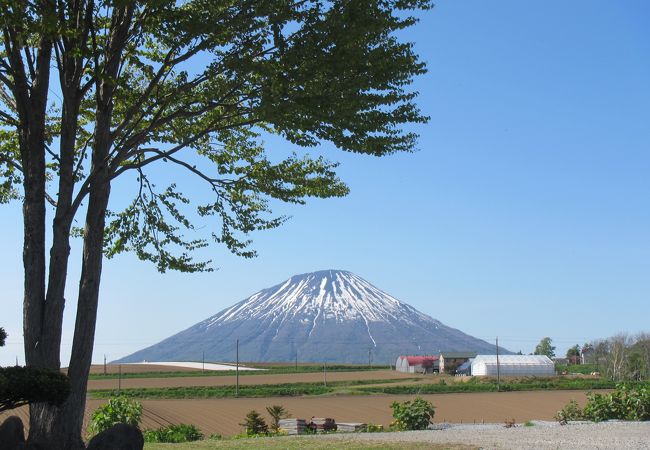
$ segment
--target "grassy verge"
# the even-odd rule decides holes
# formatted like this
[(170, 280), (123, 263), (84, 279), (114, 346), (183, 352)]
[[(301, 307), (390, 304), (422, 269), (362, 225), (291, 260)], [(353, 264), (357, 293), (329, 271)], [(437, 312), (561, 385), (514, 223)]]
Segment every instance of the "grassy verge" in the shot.
[[(448, 393), (479, 392), (494, 392), (498, 391), (496, 380), (492, 379), (480, 379), (476, 378), (465, 383), (441, 384), (426, 384), (391, 386), (381, 386), (359, 387), (358, 391), (370, 394), (382, 393), (387, 394), (425, 394)], [(583, 390), (612, 389), (616, 387), (616, 382), (600, 379), (566, 378), (529, 378), (502, 381), (498, 390), (503, 391), (565, 390)]]
[[(405, 395), (482, 392), (497, 392), (497, 380), (490, 378), (475, 378), (465, 382), (441, 381), (434, 384), (402, 384), (422, 380), (419, 378), (397, 379), (359, 380), (329, 382), (326, 387), (323, 383), (292, 383), (257, 385), (239, 385), (239, 397), (257, 398), (266, 397), (285, 397), (345, 394), (350, 395), (363, 395), (382, 394)], [(616, 383), (607, 380), (590, 378), (566, 378), (562, 377), (546, 378), (533, 378), (507, 379), (501, 382), (499, 390), (504, 392), (511, 391), (560, 390), (582, 390), (615, 389)], [(235, 398), (235, 385), (224, 386), (201, 386), (154, 388), (130, 388), (121, 390), (121, 394), (129, 398), (146, 399)], [(116, 391), (111, 389), (89, 391), (89, 398), (104, 399), (117, 395)], [(644, 385), (650, 385), (647, 381)]]
[[(239, 385), (239, 397), (276, 397), (333, 394), (348, 389), (366, 385), (402, 382), (406, 380), (402, 378), (398, 379), (360, 380), (329, 382), (326, 387), (323, 383), (291, 383), (264, 385)], [(179, 387), (161, 388), (136, 388), (122, 389), (120, 394), (130, 398), (149, 399), (176, 399), (199, 398), (224, 398), (235, 397), (235, 386), (231, 385), (221, 386)], [(109, 398), (116, 395), (116, 391), (111, 389), (89, 391), (90, 398), (99, 399)], [(409, 382), (417, 379), (405, 379)]]
[(422, 450), (426, 449), (435, 450), (473, 450), (479, 447), (459, 444), (410, 443), (406, 442), (388, 443), (365, 441), (360, 441), (349, 439), (332, 440), (328, 439), (293, 437), (278, 437), (274, 438), (263, 438), (215, 440), (205, 440), (179, 444), (145, 444), (145, 450), (218, 450), (222, 449), (245, 450), (256, 448), (263, 448), (267, 450), (328, 450), (334, 448), (344, 448), (347, 450), (378, 449), (387, 450)]
[[(157, 371), (133, 373), (109, 373), (105, 375), (101, 374), (89, 374), (89, 380), (105, 380), (121, 378), (164, 378), (187, 377), (204, 377), (227, 376), (232, 376), (236, 373), (233, 371), (206, 371), (197, 370), (193, 371)], [(266, 375), (283, 374), (306, 373), (317, 373), (323, 371), (323, 365), (276, 366), (271, 365), (258, 367), (265, 369), (264, 371), (240, 370), (239, 376), (254, 375)], [(327, 365), (327, 372), (353, 372), (366, 371), (389, 370), (389, 366), (346, 365), (345, 365)], [(256, 365), (247, 364), (247, 367), (258, 368)], [(113, 366), (110, 370), (115, 370)]]
[(566, 370), (569, 374), (581, 374), (588, 375), (594, 372), (600, 372), (598, 365), (594, 364), (577, 364), (575, 365), (571, 364), (567, 365), (561, 364), (556, 364), (556, 370), (559, 374)]

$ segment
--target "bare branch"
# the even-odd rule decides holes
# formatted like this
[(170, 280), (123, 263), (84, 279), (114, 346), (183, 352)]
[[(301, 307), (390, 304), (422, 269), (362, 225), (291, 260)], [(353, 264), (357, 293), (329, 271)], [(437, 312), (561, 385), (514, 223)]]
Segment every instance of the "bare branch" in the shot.
[(56, 200), (52, 197), (46, 192), (44, 192), (45, 199), (53, 206), (56, 207), (57, 205), (57, 204)]
[(29, 72), (32, 80), (36, 78), (36, 76), (33, 59), (28, 47), (24, 47), (23, 51), (24, 49), (25, 58), (27, 62)]

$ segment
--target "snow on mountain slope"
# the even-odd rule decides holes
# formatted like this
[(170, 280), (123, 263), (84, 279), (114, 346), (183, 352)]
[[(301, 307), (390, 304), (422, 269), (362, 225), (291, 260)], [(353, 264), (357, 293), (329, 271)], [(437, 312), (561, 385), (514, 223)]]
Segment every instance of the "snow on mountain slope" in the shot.
[(123, 358), (120, 362), (132, 362), (144, 360), (195, 360), (205, 352), (206, 359), (218, 361), (234, 359), (234, 340), (240, 339), (240, 359), (247, 361), (290, 361), (297, 357), (301, 361), (368, 362), (369, 358), (377, 364), (390, 364), (401, 354), (435, 354), (441, 351), (461, 351), (494, 352), (494, 346), (449, 327), (378, 289), (357, 275), (344, 270), (325, 270), (294, 276), (278, 285), (265, 289), (201, 322), (155, 345)]

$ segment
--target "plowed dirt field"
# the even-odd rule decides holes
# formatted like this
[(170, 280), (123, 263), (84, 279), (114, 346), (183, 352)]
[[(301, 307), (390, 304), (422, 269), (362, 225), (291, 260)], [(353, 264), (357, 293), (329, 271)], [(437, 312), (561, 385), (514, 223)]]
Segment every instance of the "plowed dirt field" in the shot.
[[(236, 374), (231, 375), (187, 377), (147, 378), (122, 378), (121, 383), (121, 388), (146, 388), (204, 386), (213, 386), (236, 385)], [(273, 384), (307, 382), (324, 382), (324, 373), (295, 373), (297, 374), (240, 375), (240, 385), (250, 385)], [(431, 375), (426, 378), (413, 374), (408, 374), (387, 370), (356, 372), (330, 372), (325, 375), (327, 382), (337, 381), (407, 379), (420, 378), (431, 382)], [(88, 390), (101, 389), (118, 389), (118, 378), (102, 380), (89, 380)]]
[[(143, 428), (152, 428), (172, 423), (184, 423), (197, 425), (206, 436), (215, 433), (229, 436), (242, 432), (241, 423), (246, 413), (254, 409), (266, 415), (265, 407), (276, 404), (283, 405), (295, 417), (308, 419), (313, 416), (334, 418), (337, 422), (366, 422), (388, 426), (392, 419), (389, 405), (394, 401), (402, 401), (414, 398), (408, 395), (374, 395), (370, 396), (291, 397), (225, 399), (147, 400), (141, 401), (144, 409)], [(537, 391), (531, 392), (475, 393), (423, 395), (436, 406), (435, 422), (479, 423), (484, 422), (504, 423), (505, 419), (514, 419), (518, 424), (530, 420), (552, 420), (554, 414), (573, 398), (583, 406), (586, 400), (585, 391)], [(8, 415), (17, 414), (27, 423), (27, 408), (0, 413), (0, 421)], [(105, 401), (89, 400), (87, 407), (87, 416)]]

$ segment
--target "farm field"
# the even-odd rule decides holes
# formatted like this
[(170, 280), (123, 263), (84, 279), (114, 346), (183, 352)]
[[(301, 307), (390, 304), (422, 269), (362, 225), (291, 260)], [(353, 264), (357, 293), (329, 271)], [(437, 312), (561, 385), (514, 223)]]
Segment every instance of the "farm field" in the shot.
[[(181, 423), (194, 424), (207, 436), (214, 433), (230, 436), (240, 433), (243, 429), (240, 425), (246, 413), (253, 409), (265, 414), (265, 406), (281, 404), (295, 417), (308, 419), (313, 416), (334, 418), (337, 422), (351, 422), (358, 421), (388, 426), (393, 419), (389, 405), (394, 401), (412, 400), (412, 395), (379, 395), (364, 396), (332, 396), (210, 399), (140, 400), (143, 406), (143, 428), (156, 428), (164, 425)], [(488, 422), (503, 423), (507, 419), (514, 419), (518, 424), (530, 420), (553, 420), (553, 415), (573, 398), (582, 406), (586, 401), (586, 391), (535, 391), (531, 392), (504, 392), (438, 394), (422, 395), (436, 406), (435, 422), (474, 423)], [(89, 400), (87, 405), (86, 420), (95, 409), (105, 402), (104, 400)], [(27, 407), (6, 412), (0, 416), (18, 415), (27, 423)]]
[[(236, 375), (228, 372), (228, 375), (211, 376), (163, 377), (159, 378), (152, 374), (152, 378), (121, 378), (121, 388), (153, 388), (203, 386), (221, 386), (234, 385), (236, 381)], [(251, 385), (293, 383), (314, 383), (323, 382), (323, 373), (315, 372), (311, 373), (265, 374), (240, 376), (240, 385)], [(329, 372), (325, 375), (328, 381), (382, 380), (392, 380), (402, 378), (406, 380), (417, 378), (416, 374), (408, 374), (387, 370), (374, 370), (376, 371), (352, 372)], [(88, 390), (103, 389), (118, 389), (118, 379), (113, 378), (109, 379), (90, 379)], [(429, 375), (426, 379), (430, 382), (432, 378)]]
[[(143, 406), (142, 429), (158, 428), (165, 425), (182, 423), (195, 425), (207, 436), (214, 434), (232, 436), (242, 432), (241, 423), (248, 412), (254, 409), (265, 415), (267, 406), (282, 405), (295, 417), (307, 419), (314, 417), (331, 417), (340, 422), (364, 422), (388, 426), (393, 419), (390, 404), (410, 399), (422, 392), (428, 392), (424, 397), (436, 406), (435, 422), (470, 423), (503, 423), (507, 419), (522, 423), (528, 420), (552, 420), (554, 414), (573, 398), (583, 405), (586, 400), (584, 385), (574, 386), (568, 383), (574, 378), (558, 378), (553, 381), (564, 383), (564, 390), (553, 390), (498, 392), (435, 393), (437, 388), (492, 388), (484, 383), (489, 381), (443, 375), (423, 375), (402, 373), (384, 369), (367, 370), (343, 367), (327, 374), (328, 389), (322, 390), (324, 377), (322, 372), (314, 372), (318, 366), (299, 366), (298, 373), (277, 373), (286, 369), (280, 366), (269, 366), (269, 372), (240, 376), (240, 398), (234, 398), (235, 375), (230, 372), (214, 375), (190, 369), (186, 372), (180, 367), (160, 367), (161, 372), (153, 372), (150, 365), (122, 365), (122, 373), (132, 373), (132, 378), (94, 376), (89, 382), (89, 398), (86, 411), (86, 423), (94, 410), (107, 401), (119, 384), (124, 393), (138, 400)], [(0, 421), (5, 415), (18, 414), (26, 424), (28, 417), (27, 407), (0, 414)], [(293, 393), (276, 396), (282, 386)], [(94, 366), (93, 372), (100, 375), (103, 371), (103, 366)], [(109, 375), (116, 366), (109, 366)], [(306, 392), (313, 395), (298, 395)]]
[[(246, 413), (254, 409), (264, 414), (266, 406), (281, 404), (295, 417), (308, 419), (312, 417), (331, 417), (340, 422), (365, 422), (388, 426), (393, 419), (389, 405), (394, 401), (400, 402), (414, 398), (407, 395), (378, 395), (374, 396), (355, 396), (264, 398), (168, 400), (143, 400), (144, 416), (144, 428), (152, 428), (172, 423), (192, 423), (201, 429), (206, 436), (215, 433), (230, 436), (242, 432), (241, 423)], [(514, 419), (518, 424), (530, 420), (553, 420), (553, 415), (573, 398), (583, 405), (586, 401), (585, 391), (542, 391), (533, 392), (479, 393), (426, 395), (424, 397), (436, 406), (435, 422), (473, 423), (490, 422), (502, 423), (507, 419)], [(91, 410), (103, 402), (92, 400)]]
[(350, 450), (365, 450), (369, 449), (378, 450), (477, 450), (481, 447), (471, 445), (447, 443), (442, 444), (427, 442), (383, 442), (380, 437), (375, 441), (348, 439), (338, 440), (334, 443), (330, 440), (324, 440), (316, 436), (311, 438), (305, 437), (283, 437), (228, 440), (206, 440), (177, 444), (145, 443), (144, 450), (249, 450), (253, 448), (263, 448), (267, 450), (329, 450), (336, 448)]

